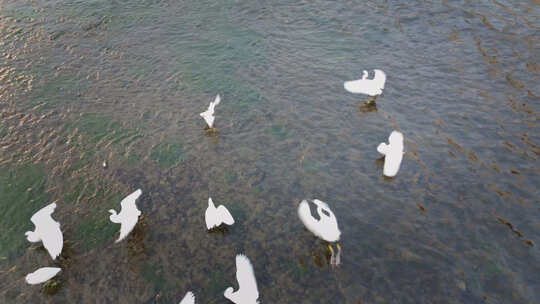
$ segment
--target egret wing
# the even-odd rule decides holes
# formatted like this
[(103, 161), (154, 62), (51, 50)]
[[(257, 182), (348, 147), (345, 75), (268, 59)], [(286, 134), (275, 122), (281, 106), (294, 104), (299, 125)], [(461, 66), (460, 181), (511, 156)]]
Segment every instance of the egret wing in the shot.
[(377, 146), (377, 151), (381, 154), (385, 155), (389, 152), (390, 148), (390, 146), (385, 143), (380, 143), (378, 147)]
[(195, 298), (194, 294), (190, 291), (188, 291), (185, 296), (181, 301), (179, 304), (195, 304)]
[(368, 74), (367, 71), (364, 71), (362, 79), (355, 80), (349, 81), (344, 82), (344, 89), (352, 93), (359, 93), (374, 96), (382, 94), (384, 87), (386, 79), (386, 75), (383, 71), (379, 70), (374, 70), (375, 75), (373, 79), (367, 79)]
[(39, 228), (39, 234), (41, 238), (43, 245), (47, 250), (54, 261), (61, 252), (63, 247), (63, 235), (60, 229), (60, 224), (49, 217), (46, 223), (41, 223), (41, 226)]
[(212, 101), (209, 108), (211, 109), (211, 112), (213, 115), (215, 107), (216, 106), (220, 103), (221, 99), (219, 94), (218, 94), (215, 99), (213, 103)]
[(130, 218), (128, 219), (124, 219), (121, 224), (120, 232), (120, 236), (119, 237), (115, 242), (117, 243), (123, 240), (134, 228), (137, 223), (138, 219), (138, 215), (137, 217)]
[(322, 208), (330, 210), (328, 209), (330, 209), (327, 203), (324, 202), (317, 199), (313, 199), (313, 203)]
[(252, 299), (257, 300), (259, 295), (257, 284), (252, 264), (246, 256), (242, 254), (236, 255), (236, 269), (237, 267), (236, 275), (239, 287), (239, 291), (244, 295), (246, 299)]
[(388, 156), (385, 157), (385, 161), (383, 170), (383, 174), (386, 176), (391, 177), (395, 176), (398, 172), (403, 158), (403, 153), (400, 149), (395, 151), (391, 151)]
[(302, 200), (298, 208), (298, 215), (301, 221), (306, 225), (308, 225), (306, 223), (312, 218), (310, 209), (309, 204), (307, 201), (308, 200)]
[(25, 278), (26, 282), (31, 285), (38, 284), (48, 281), (61, 271), (61, 268), (53, 267), (43, 267), (33, 272), (28, 274)]
[(365, 93), (361, 90), (361, 86), (360, 84), (363, 79), (359, 79), (361, 80), (356, 80), (348, 81), (344, 82), (344, 89), (352, 93)]
[(226, 207), (222, 205), (220, 205), (217, 209), (217, 213), (220, 221), (228, 225), (232, 225), (235, 222), (232, 216)]
[(142, 193), (142, 189), (138, 189), (126, 197), (121, 201), (121, 205), (122, 209), (121, 212), (125, 209), (129, 209), (131, 208), (130, 204), (135, 204), (135, 208), (136, 206), (135, 201), (137, 200)]
[(217, 221), (216, 216), (217, 218), (217, 212), (215, 208), (216, 207), (209, 206), (206, 211), (205, 214), (205, 220), (207, 228), (208, 229), (210, 229), (217, 225)]
[(379, 89), (381, 92), (381, 94), (383, 89), (384, 89), (386, 78), (386, 74), (381, 70), (375, 69), (374, 72), (374, 79), (377, 83), (379, 85)]
[(37, 211), (30, 219), (33, 224), (37, 227), (45, 220), (46, 220), (51, 217), (51, 215), (54, 211), (56, 207), (56, 203), (52, 203), (48, 205)]
[(390, 145), (393, 146), (399, 147), (403, 147), (403, 144), (404, 138), (402, 133), (394, 130), (391, 133), (388, 140)]

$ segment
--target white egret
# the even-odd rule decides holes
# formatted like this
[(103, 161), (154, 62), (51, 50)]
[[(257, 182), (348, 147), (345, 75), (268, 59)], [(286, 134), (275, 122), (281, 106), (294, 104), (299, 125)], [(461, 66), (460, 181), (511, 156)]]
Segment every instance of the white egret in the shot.
[(215, 117), (214, 114), (215, 106), (216, 106), (220, 103), (221, 99), (219, 94), (218, 94), (213, 102), (210, 102), (208, 109), (204, 112), (200, 113), (200, 116), (204, 119), (207, 124), (209, 129), (212, 129)]
[(195, 304), (195, 295), (190, 291), (188, 291), (185, 296), (181, 301), (179, 304)]
[(352, 93), (359, 93), (371, 96), (376, 96), (382, 94), (385, 84), (386, 78), (386, 74), (382, 70), (374, 69), (374, 79), (367, 79), (368, 73), (365, 69), (363, 72), (363, 76), (361, 79), (350, 81), (346, 81), (344, 84), (344, 88), (348, 91)]
[(55, 267), (44, 267), (38, 269), (30, 274), (26, 275), (25, 279), (28, 284), (32, 285), (39, 284), (45, 282), (49, 280), (58, 274), (61, 270), (61, 268)]
[(394, 177), (398, 173), (403, 156), (404, 152), (404, 143), (403, 145), (404, 138), (402, 133), (398, 131), (392, 131), (388, 139), (389, 143), (388, 145), (385, 143), (380, 143), (377, 149), (378, 152), (384, 155), (384, 162), (383, 175), (390, 177)]
[(236, 292), (233, 292), (233, 287), (230, 287), (225, 290), (224, 295), (225, 297), (236, 304), (258, 304), (258, 298), (259, 296), (257, 284), (252, 265), (248, 258), (242, 254), (238, 254), (236, 257), (236, 276), (239, 288)]
[(216, 208), (210, 196), (208, 200), (208, 205), (207, 209), (205, 213), (205, 218), (207, 229), (209, 230), (217, 227), (224, 223), (224, 224), (231, 225), (235, 222), (232, 216), (228, 210), (225, 206), (221, 205)]
[(119, 238), (114, 242), (117, 243), (124, 239), (133, 229), (137, 223), (138, 218), (141, 214), (136, 205), (136, 201), (142, 193), (142, 191), (140, 188), (126, 197), (121, 201), (121, 210), (118, 215), (115, 210), (111, 209), (108, 211), (111, 213), (110, 218), (110, 222), (121, 224), (120, 234)]
[[(342, 231), (339, 230), (337, 220), (334, 214), (326, 203), (317, 199), (313, 199), (312, 201), (317, 207), (317, 212), (319, 216), (318, 220), (312, 216), (308, 201), (303, 199), (298, 208), (298, 216), (308, 230), (312, 232), (316, 236), (328, 242), (338, 242)], [(332, 253), (330, 263), (333, 265), (340, 265), (341, 249), (339, 242), (336, 246), (338, 250), (337, 256), (334, 255), (334, 251), (330, 243), (328, 247)]]
[(36, 212), (31, 218), (32, 223), (35, 225), (35, 231), (26, 231), (27, 240), (31, 242), (39, 242), (41, 241), (53, 260), (61, 253), (63, 246), (63, 236), (60, 228), (60, 224), (51, 217), (56, 207), (56, 203), (52, 203)]

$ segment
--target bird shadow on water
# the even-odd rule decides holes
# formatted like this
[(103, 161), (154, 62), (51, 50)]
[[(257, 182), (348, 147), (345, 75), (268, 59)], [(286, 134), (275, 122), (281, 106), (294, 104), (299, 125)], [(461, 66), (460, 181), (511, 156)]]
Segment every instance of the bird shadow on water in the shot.
[(43, 293), (50, 296), (54, 295), (59, 292), (62, 287), (63, 283), (63, 281), (62, 277), (58, 277), (50, 280), (43, 284), (41, 291)]
[(331, 265), (331, 253), (328, 249), (328, 243), (327, 244), (323, 246), (317, 246), (316, 248), (312, 248), (311, 255), (312, 258), (314, 263), (320, 268), (330, 267)]
[[(128, 243), (128, 254), (130, 261), (130, 265), (136, 268), (137, 263), (133, 263), (136, 261), (141, 261), (147, 257), (147, 251), (144, 242), (147, 232), (148, 224), (145, 216), (140, 216), (138, 221), (136, 225), (130, 234), (127, 241)], [(131, 270), (136, 270), (135, 268)]]
[(75, 248), (76, 244), (68, 240), (64, 240), (63, 242), (63, 246), (62, 251), (55, 263), (57, 266), (62, 268), (63, 270), (68, 268), (75, 263), (75, 259), (74, 258), (77, 254), (78, 253)]
[(218, 137), (219, 133), (218, 129), (214, 127), (210, 128), (208, 126), (204, 128), (205, 134), (205, 135), (209, 137), (216, 138)]
[(216, 146), (219, 142), (220, 139), (219, 132), (216, 128), (207, 128), (203, 131), (205, 132), (205, 136), (209, 139), (209, 144)]
[(220, 225), (220, 226), (212, 228), (208, 230), (207, 229), (207, 233), (212, 234), (218, 234), (224, 236), (228, 235), (230, 232), (230, 230), (228, 226), (226, 225)]
[[(329, 249), (329, 245), (331, 245), (331, 243), (321, 240), (317, 238), (313, 238), (310, 243), (307, 249), (308, 251), (308, 260), (312, 260), (315, 265), (319, 268), (331, 267), (331, 257), (332, 255)], [(304, 259), (299, 257), (301, 261)], [(301, 265), (305, 267), (308, 265)], [(306, 231), (306, 233), (310, 231)]]
[(375, 160), (375, 165), (378, 167), (383, 168), (384, 164), (385, 157), (383, 156)]
[(358, 109), (360, 113), (367, 113), (376, 112), (378, 111), (377, 106), (375, 102), (370, 100), (366, 100), (359, 105)]
[(389, 177), (384, 175), (382, 175), (381, 178), (384, 182), (391, 183), (395, 182), (394, 181), (394, 178), (393, 177)]

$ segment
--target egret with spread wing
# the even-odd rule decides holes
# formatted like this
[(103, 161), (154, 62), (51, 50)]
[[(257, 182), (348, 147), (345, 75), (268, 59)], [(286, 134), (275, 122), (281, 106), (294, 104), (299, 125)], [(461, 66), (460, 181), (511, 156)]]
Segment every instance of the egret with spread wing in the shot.
[(56, 207), (56, 203), (52, 203), (47, 206), (42, 208), (31, 217), (31, 221), (35, 226), (35, 231), (26, 231), (27, 240), (31, 242), (42, 242), (44, 246), (54, 261), (61, 252), (63, 245), (63, 235), (60, 229), (60, 224), (51, 217)]
[(121, 210), (118, 215), (115, 210), (111, 209), (108, 211), (111, 213), (110, 218), (110, 222), (121, 224), (120, 234), (119, 238), (115, 242), (117, 243), (124, 239), (133, 229), (137, 223), (138, 218), (141, 214), (136, 205), (136, 201), (142, 193), (142, 191), (140, 188), (126, 197), (121, 201)]
[(210, 102), (210, 104), (208, 108), (205, 112), (200, 113), (200, 115), (205, 121), (210, 129), (213, 128), (214, 119), (215, 119), (214, 113), (215, 107), (216, 106), (220, 103), (221, 99), (219, 94), (218, 94), (213, 102)]
[(228, 210), (225, 206), (221, 205), (216, 208), (210, 196), (208, 200), (208, 205), (207, 209), (205, 213), (205, 219), (208, 231), (209, 229), (216, 228), (222, 224), (232, 225), (235, 222), (232, 216)]
[(352, 93), (358, 93), (373, 96), (381, 95), (385, 85), (386, 75), (382, 70), (374, 69), (374, 79), (367, 79), (368, 75), (368, 72), (364, 70), (363, 72), (363, 76), (361, 79), (352, 81), (346, 81), (344, 84), (344, 88), (348, 91)]
[(259, 296), (257, 284), (252, 265), (248, 258), (242, 254), (238, 254), (236, 257), (236, 276), (239, 288), (236, 292), (233, 292), (233, 287), (230, 287), (225, 290), (224, 295), (225, 297), (236, 304), (258, 304), (258, 298)]
[[(298, 216), (307, 229), (316, 236), (328, 242), (337, 242), (339, 241), (341, 233), (338, 227), (337, 219), (326, 203), (317, 199), (313, 199), (312, 201), (317, 207), (317, 212), (319, 216), (318, 220), (312, 216), (308, 201), (303, 199), (298, 208)], [(334, 251), (330, 243), (328, 247), (332, 253), (330, 263), (333, 265), (340, 265), (341, 249), (339, 242), (337, 245), (338, 251), (337, 255), (334, 255)]]

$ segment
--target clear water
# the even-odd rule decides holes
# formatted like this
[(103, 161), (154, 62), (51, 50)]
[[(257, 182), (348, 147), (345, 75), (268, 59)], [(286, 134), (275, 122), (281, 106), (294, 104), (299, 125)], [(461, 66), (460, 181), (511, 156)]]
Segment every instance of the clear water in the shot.
[[(128, 0), (30, 1), (0, 0), (0, 303), (178, 303), (189, 289), (195, 292), (198, 303), (227, 303), (222, 291), (236, 285), (234, 255), (245, 252), (254, 265), (261, 303), (537, 303), (540, 298), (539, 131), (539, 4), (538, 0), (420, 1), (227, 1)], [(296, 209), (302, 198), (318, 198), (329, 203), (341, 227), (342, 266), (332, 269), (326, 244), (309, 233), (297, 218)], [(53, 200), (59, 204), (54, 216), (61, 224), (66, 242), (62, 258), (53, 263), (43, 249), (24, 240), (24, 232), (33, 228), (29, 220), (31, 214)], [(113, 244), (120, 227), (109, 222), (107, 209), (118, 208), (119, 200), (139, 187), (144, 192), (138, 203), (145, 218), (125, 243)], [(362, 107), (363, 97), (345, 92), (343, 81), (361, 78), (363, 69), (383, 69), (389, 77), (375, 112)], [(393, 179), (383, 178), (377, 147), (395, 128), (404, 133), (406, 153), (399, 174)], [(209, 194), (216, 204), (227, 205), (237, 223), (226, 231), (206, 233), (204, 215)], [(55, 281), (60, 287), (52, 296), (37, 286), (25, 285), (24, 276), (40, 267), (59, 265), (64, 269)], [(219, 136), (206, 136), (200, 114), (219, 92), (223, 98), (215, 113)]]

